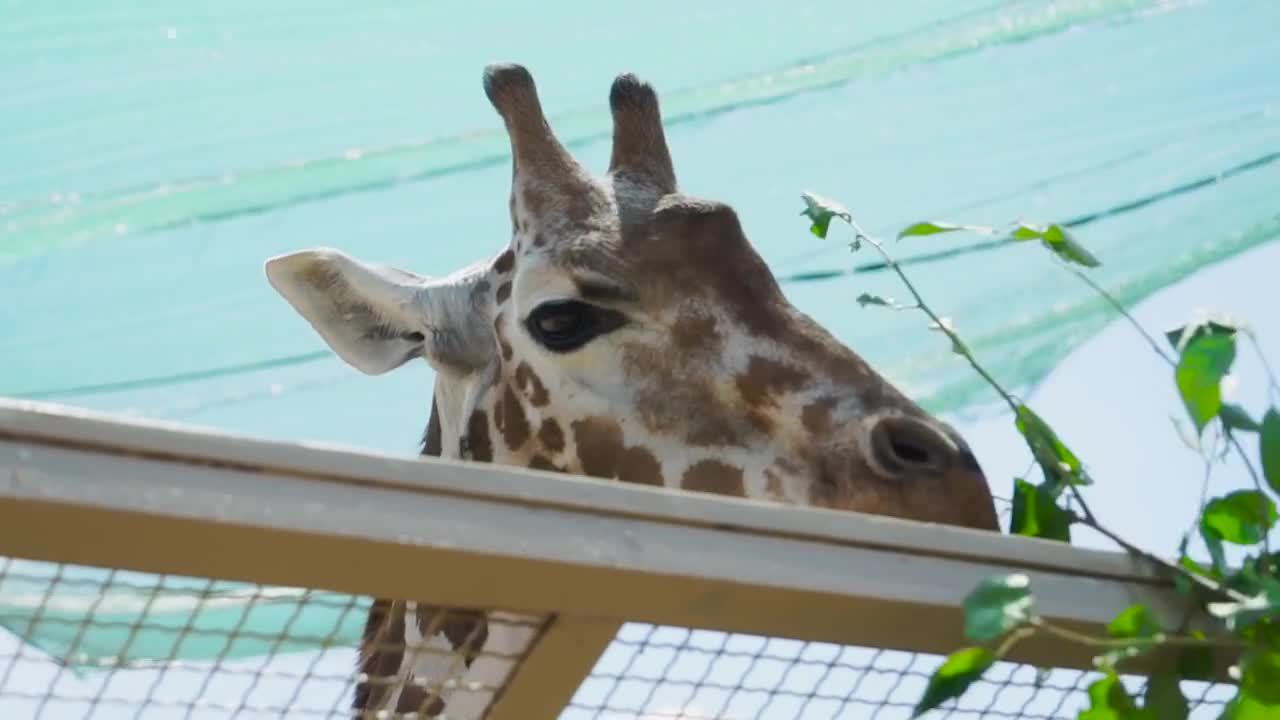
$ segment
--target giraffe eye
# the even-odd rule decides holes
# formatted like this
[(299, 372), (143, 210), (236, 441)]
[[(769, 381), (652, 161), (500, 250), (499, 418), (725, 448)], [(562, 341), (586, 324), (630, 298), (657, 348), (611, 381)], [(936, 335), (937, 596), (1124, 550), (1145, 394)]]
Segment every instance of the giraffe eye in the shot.
[(526, 326), (532, 337), (540, 344), (549, 350), (560, 353), (569, 352), (580, 348), (598, 336), (611, 332), (625, 323), (625, 317), (620, 313), (573, 300), (547, 302), (535, 308), (526, 321)]

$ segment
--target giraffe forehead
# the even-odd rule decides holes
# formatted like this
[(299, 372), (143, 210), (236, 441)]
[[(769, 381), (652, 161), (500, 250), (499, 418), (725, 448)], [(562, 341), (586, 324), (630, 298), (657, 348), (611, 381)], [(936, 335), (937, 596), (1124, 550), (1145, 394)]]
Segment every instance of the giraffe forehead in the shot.
[(579, 247), (555, 252), (550, 249), (528, 248), (517, 255), (507, 294), (517, 296), (513, 303), (518, 313), (525, 314), (538, 305), (549, 300), (577, 299), (609, 305), (636, 303), (642, 299), (636, 284), (628, 276), (628, 265), (608, 249), (597, 247), (585, 250), (579, 242)]
[(520, 255), (516, 270), (511, 281), (512, 285), (510, 293), (512, 298), (508, 305), (517, 315), (523, 315), (544, 302), (575, 297), (577, 293), (572, 277), (566, 270), (554, 263), (552, 258), (545, 253), (525, 253)]

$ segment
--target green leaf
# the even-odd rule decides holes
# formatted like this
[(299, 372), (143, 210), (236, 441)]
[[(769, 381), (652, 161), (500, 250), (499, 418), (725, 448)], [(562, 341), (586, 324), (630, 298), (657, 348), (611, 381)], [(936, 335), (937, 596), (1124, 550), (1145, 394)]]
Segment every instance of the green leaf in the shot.
[(1015, 477), (1012, 507), (1011, 534), (1070, 542), (1071, 515), (1059, 506), (1049, 492), (1022, 479)]
[(1059, 484), (1090, 485), (1092, 482), (1079, 459), (1058, 437), (1049, 425), (1025, 405), (1019, 404), (1016, 421), (1017, 427), (1026, 440), (1037, 462), (1045, 473), (1046, 481), (1051, 480)]
[(856, 297), (856, 301), (860, 306), (865, 307), (869, 305), (873, 305), (891, 307), (896, 307), (897, 303), (890, 298), (865, 292)]
[(969, 231), (984, 234), (994, 234), (994, 228), (982, 226), (963, 225), (936, 221), (925, 221), (915, 223), (900, 231), (897, 236), (898, 240), (911, 236), (925, 236), (960, 231)]
[(1242, 661), (1241, 690), (1253, 699), (1265, 705), (1275, 706), (1280, 712), (1280, 652), (1253, 648)]
[[(1194, 560), (1188, 555), (1187, 550), (1190, 540), (1190, 533), (1184, 533), (1178, 547), (1178, 564), (1193, 574), (1204, 575), (1211, 575), (1211, 573), (1205, 570)], [(1175, 589), (1178, 593), (1185, 596), (1193, 592), (1194, 586), (1185, 573), (1177, 573), (1173, 578)]]
[(1043, 234), (1041, 238), (1045, 245), (1063, 259), (1087, 267), (1097, 267), (1101, 265), (1100, 261), (1085, 248), (1065, 229), (1055, 224), (1049, 227)]
[(1273, 706), (1266, 706), (1241, 689), (1235, 698), (1230, 701), (1224, 709), (1223, 713), (1219, 716), (1219, 720), (1280, 720), (1280, 708)]
[(1263, 473), (1268, 484), (1275, 492), (1280, 493), (1280, 413), (1273, 407), (1266, 412), (1260, 425), (1259, 438), (1261, 461)]
[(1108, 632), (1110, 636), (1121, 639), (1136, 638), (1149, 638), (1162, 631), (1159, 623), (1144, 604), (1135, 604), (1120, 613), (1108, 626)]
[(1175, 373), (1175, 379), (1179, 392), (1198, 433), (1202, 433), (1208, 422), (1218, 415), (1222, 405), (1220, 386), (1222, 378), (1228, 373), (1235, 358), (1236, 351), (1234, 334), (1202, 334), (1191, 339), (1183, 348)]
[(1280, 708), (1273, 706), (1267, 706), (1258, 701), (1243, 690), (1238, 690), (1237, 695), (1229, 701), (1219, 716), (1217, 720), (1280, 720)]
[(1090, 707), (1078, 715), (1079, 720), (1158, 720), (1152, 713), (1138, 708), (1117, 676), (1114, 672), (1108, 672), (1104, 677), (1096, 681), (1089, 686)]
[(1166, 338), (1174, 349), (1179, 355), (1185, 346), (1192, 338), (1204, 335), (1224, 335), (1233, 336), (1239, 333), (1251, 334), (1252, 331), (1246, 322), (1220, 313), (1213, 313), (1196, 319), (1186, 325), (1174, 328), (1165, 332)]
[(1205, 543), (1212, 562), (1212, 575), (1219, 578), (1226, 573), (1226, 566), (1225, 551), (1221, 534), (1214, 528), (1205, 524), (1202, 518), (1198, 528), (1202, 539)]
[(1189, 704), (1181, 689), (1179, 677), (1171, 673), (1158, 673), (1152, 677), (1148, 683), (1144, 699), (1144, 710), (1160, 720), (1186, 720), (1189, 715)]
[(951, 654), (930, 679), (923, 696), (913, 710), (912, 718), (917, 718), (948, 700), (960, 697), (996, 660), (995, 656), (988, 648), (978, 647), (969, 647), (957, 651)]
[(1048, 227), (1037, 224), (1024, 222), (1020, 222), (1010, 236), (1016, 240), (1042, 239)]
[(1276, 523), (1277, 511), (1274, 502), (1262, 492), (1255, 490), (1242, 490), (1230, 493), (1225, 496), (1211, 500), (1205, 507), (1201, 520), (1201, 525), (1212, 529), (1216, 536), (1227, 542), (1240, 545), (1251, 545), (1259, 543)]
[(1264, 648), (1271, 652), (1280, 652), (1280, 613), (1276, 613), (1265, 621), (1258, 623), (1251, 628), (1254, 642), (1258, 647)]
[(848, 210), (838, 203), (809, 192), (804, 192), (801, 197), (807, 206), (800, 215), (809, 217), (811, 221), (810, 231), (820, 238), (826, 238), (832, 218), (840, 218), (849, 223), (852, 218)]
[[(1146, 606), (1137, 603), (1121, 612), (1108, 626), (1108, 634), (1118, 639), (1150, 638), (1161, 631), (1159, 624)], [(1120, 661), (1140, 655), (1153, 647), (1148, 643), (1135, 643), (1112, 649), (1094, 659), (1095, 665), (1109, 671), (1113, 670)]]
[(1276, 582), (1271, 576), (1275, 573), (1274, 567), (1280, 567), (1275, 565), (1280, 559), (1280, 553), (1273, 553), (1269, 555), (1263, 554), (1247, 556), (1242, 563), (1238, 571), (1228, 578), (1227, 584), (1233, 589), (1244, 594), (1252, 595), (1265, 590), (1270, 582)]
[(1029, 578), (1021, 573), (987, 577), (965, 597), (963, 604), (965, 615), (965, 632), (967, 637), (979, 642), (995, 639), (1030, 619), (1034, 602), (1029, 585)]
[(1247, 410), (1236, 404), (1222, 402), (1218, 415), (1224, 426), (1229, 430), (1252, 432), (1260, 431), (1260, 425), (1249, 414)]

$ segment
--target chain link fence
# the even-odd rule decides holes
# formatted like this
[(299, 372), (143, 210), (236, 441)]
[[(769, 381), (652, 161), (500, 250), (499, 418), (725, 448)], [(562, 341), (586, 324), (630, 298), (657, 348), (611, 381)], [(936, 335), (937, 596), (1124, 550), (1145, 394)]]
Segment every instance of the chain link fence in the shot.
[[(114, 720), (304, 718), (350, 718), (355, 694), (398, 692), (397, 710), (382, 717), (433, 717), (440, 693), (449, 698), (449, 718), (478, 713), (501, 688), (480, 683), (444, 688), (413, 679), (406, 688), (394, 662), (405, 652), (457, 661), (457, 655), (438, 646), (405, 645), (404, 622), (376, 623), (373, 637), (392, 662), (363, 662), (357, 649), (375, 600), (368, 597), (11, 559), (0, 560), (0, 622), (9, 634), (0, 641), (0, 717), (10, 720)], [(909, 718), (941, 656), (627, 622), (560, 715), (563, 720), (863, 719), (890, 720)], [(1001, 662), (959, 700), (930, 715), (935, 718), (1073, 719), (1088, 704), (1087, 687), (1098, 674)], [(471, 633), (460, 645), (471, 649), (476, 661), (516, 665), (522, 654), (498, 647), (475, 653), (476, 639), (497, 636), (494, 618), (481, 630), (474, 622), (475, 612), (416, 611), (424, 635)], [(1192, 718), (1216, 718), (1231, 695), (1230, 688), (1186, 681), (1183, 688), (1194, 704)], [(539, 618), (506, 617), (506, 636), (532, 642), (544, 621)], [(1142, 678), (1129, 677), (1130, 688), (1141, 688)]]
[[(1211, 620), (1192, 618), (1169, 584), (1129, 557), (1052, 543), (869, 516), (773, 506), (695, 494), (676, 497), (648, 488), (531, 473), (519, 469), (409, 459), (211, 434), (94, 416), (51, 406), (0, 402), (0, 720), (351, 718), (353, 703), (386, 709), (373, 717), (603, 720), (908, 718), (942, 657), (963, 643), (963, 599), (982, 576), (1026, 572), (1046, 621), (1096, 635), (1124, 608), (1141, 602), (1158, 617), (1214, 633)], [(960, 698), (929, 714), (931, 718), (1072, 718), (1089, 705), (1089, 651), (1051, 636), (1027, 638)], [(1193, 718), (1217, 718), (1234, 688), (1183, 681)], [(1161, 658), (1154, 652), (1133, 662), (1148, 669)], [(1137, 692), (1145, 679), (1123, 678)]]

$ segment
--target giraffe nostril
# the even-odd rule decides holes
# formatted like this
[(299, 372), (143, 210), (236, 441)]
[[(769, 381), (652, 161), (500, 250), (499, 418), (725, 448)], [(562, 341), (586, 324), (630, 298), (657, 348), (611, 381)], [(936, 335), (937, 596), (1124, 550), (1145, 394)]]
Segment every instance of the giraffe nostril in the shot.
[(873, 464), (887, 475), (896, 476), (915, 474), (939, 474), (949, 469), (962, 453), (952, 440), (943, 432), (927, 423), (913, 418), (899, 417), (880, 418), (870, 429), (870, 446)]

